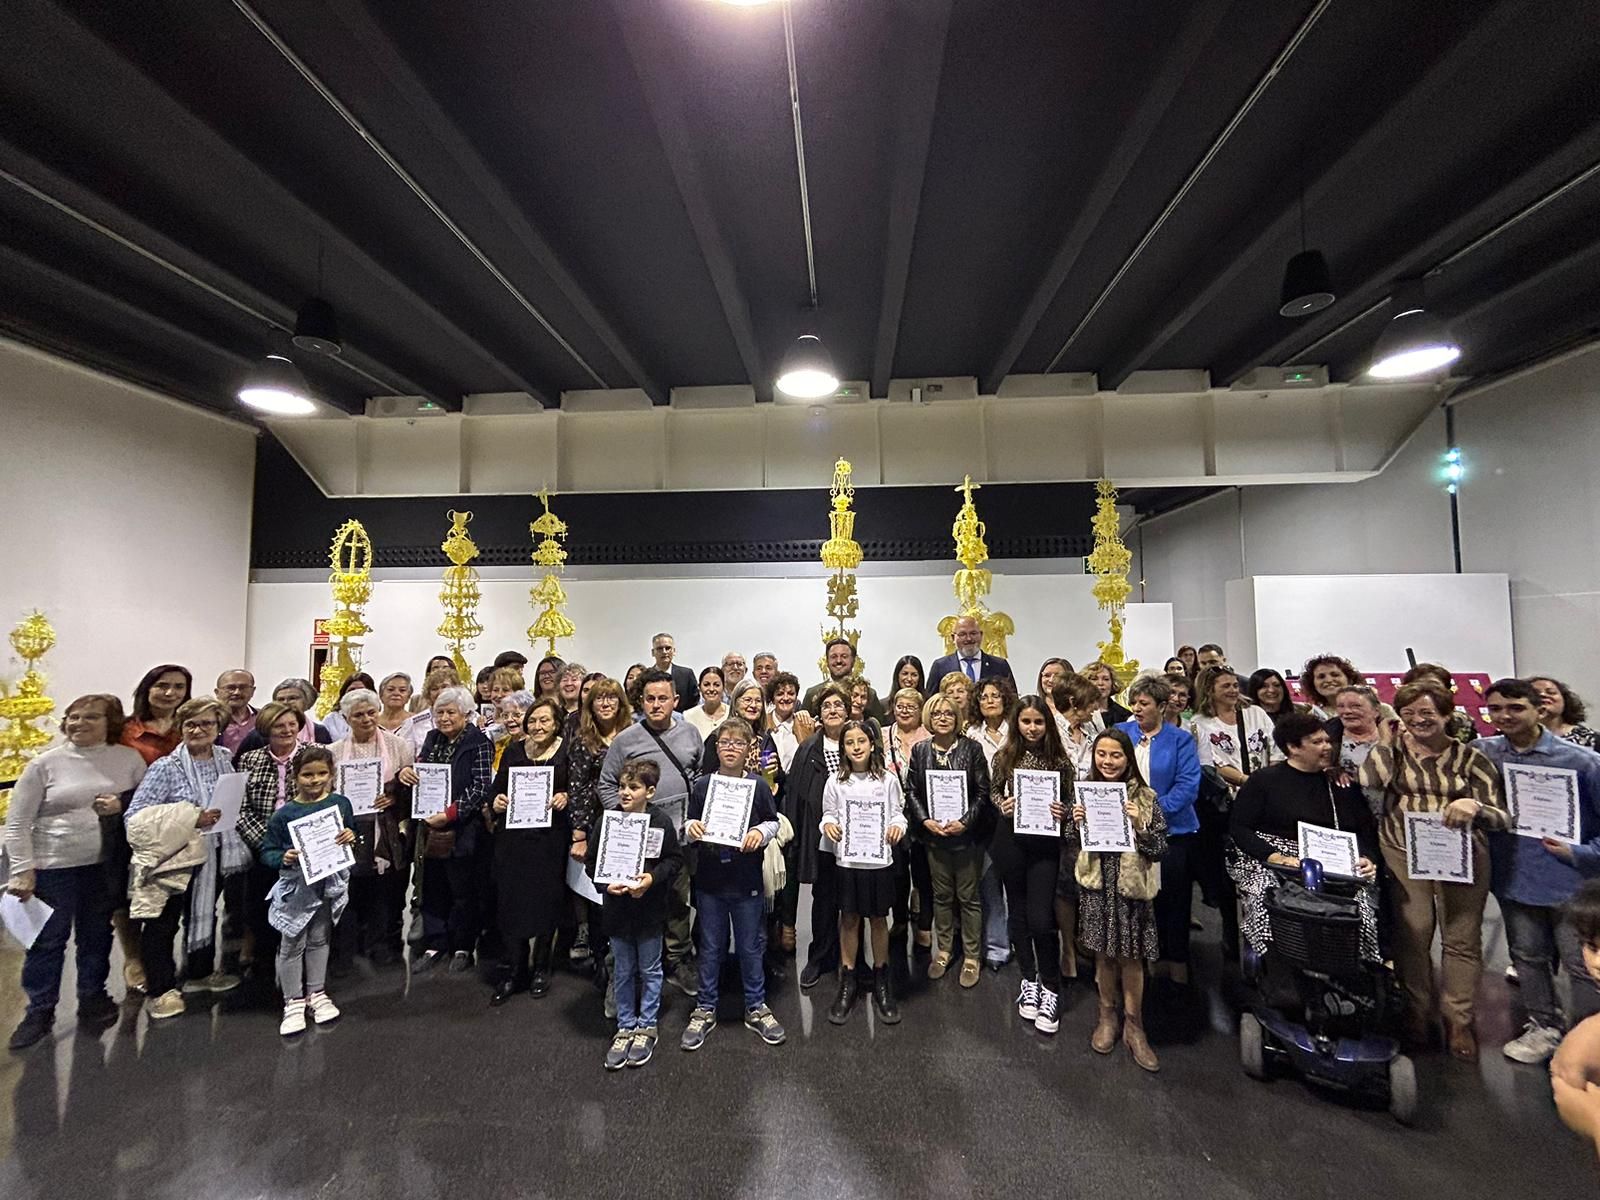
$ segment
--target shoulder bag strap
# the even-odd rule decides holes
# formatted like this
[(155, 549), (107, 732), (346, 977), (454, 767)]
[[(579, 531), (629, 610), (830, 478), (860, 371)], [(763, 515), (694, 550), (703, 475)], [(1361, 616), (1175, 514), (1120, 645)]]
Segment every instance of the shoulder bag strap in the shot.
[(686, 797), (693, 789), (693, 782), (688, 771), (657, 731), (645, 724), (646, 730), (682, 777), (686, 788)]

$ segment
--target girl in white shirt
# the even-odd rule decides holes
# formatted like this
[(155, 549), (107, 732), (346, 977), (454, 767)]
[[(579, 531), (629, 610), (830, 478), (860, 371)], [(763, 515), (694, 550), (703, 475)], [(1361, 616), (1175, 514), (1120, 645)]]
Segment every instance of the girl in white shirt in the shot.
[(889, 951), (888, 919), (896, 894), (893, 865), (854, 861), (843, 856), (846, 815), (852, 801), (865, 801), (883, 813), (887, 858), (907, 831), (902, 790), (894, 774), (886, 770), (882, 749), (866, 722), (850, 720), (840, 733), (841, 760), (838, 772), (826, 782), (823, 794), (822, 849), (836, 856), (840, 933), (839, 992), (828, 1014), (830, 1022), (842, 1025), (848, 1018), (857, 994), (855, 971), (862, 918), (868, 922), (874, 968), (872, 1000), (883, 1022), (895, 1024), (901, 1019), (893, 991)]

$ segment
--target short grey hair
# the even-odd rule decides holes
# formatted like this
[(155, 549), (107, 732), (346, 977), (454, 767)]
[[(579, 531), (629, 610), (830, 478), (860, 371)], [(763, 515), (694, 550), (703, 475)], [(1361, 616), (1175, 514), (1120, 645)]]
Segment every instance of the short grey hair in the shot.
[(558, 679), (571, 675), (585, 676), (589, 673), (586, 667), (580, 663), (569, 661), (563, 666), (558, 675)]
[(317, 699), (317, 693), (308, 679), (291, 677), (282, 680), (273, 688), (272, 693), (275, 697), (278, 692), (287, 689), (292, 689), (300, 692), (308, 711)]
[(1171, 696), (1171, 687), (1163, 677), (1152, 675), (1143, 675), (1132, 682), (1127, 693), (1130, 701), (1141, 694), (1147, 696), (1158, 706), (1166, 705)]
[(378, 689), (380, 693), (392, 682), (396, 680), (404, 680), (410, 689), (414, 690), (414, 682), (411, 676), (404, 672), (394, 672), (384, 677), (380, 683)]
[(343, 716), (348, 719), (356, 708), (362, 704), (369, 704), (381, 712), (383, 708), (381, 701), (376, 693), (369, 689), (357, 687), (352, 689), (343, 696), (339, 702), (338, 709)]
[(476, 713), (476, 704), (471, 691), (464, 686), (456, 685), (442, 690), (434, 700), (431, 711), (436, 714), (442, 707), (455, 707), (464, 717)]
[(537, 698), (532, 691), (524, 689), (511, 692), (500, 700), (501, 705), (512, 705), (525, 711), (532, 706)]

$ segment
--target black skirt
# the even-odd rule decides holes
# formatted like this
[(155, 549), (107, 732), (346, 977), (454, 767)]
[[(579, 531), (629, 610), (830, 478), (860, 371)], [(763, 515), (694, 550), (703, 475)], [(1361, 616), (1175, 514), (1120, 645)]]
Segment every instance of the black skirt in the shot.
[(567, 857), (567, 840), (564, 821), (560, 828), (531, 830), (498, 830), (494, 838), (493, 872), (496, 891), (498, 926), (508, 941), (551, 936), (564, 918), (566, 910), (565, 866)]
[(838, 905), (840, 913), (864, 917), (884, 917), (890, 914), (896, 898), (895, 871), (893, 866), (864, 868), (840, 866), (836, 870)]

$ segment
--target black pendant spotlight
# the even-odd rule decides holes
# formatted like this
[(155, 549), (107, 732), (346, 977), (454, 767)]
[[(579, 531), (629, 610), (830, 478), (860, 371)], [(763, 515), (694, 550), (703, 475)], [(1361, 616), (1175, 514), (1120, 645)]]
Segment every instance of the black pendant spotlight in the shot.
[(330, 303), (320, 297), (310, 297), (301, 305), (297, 315), (292, 341), (297, 348), (313, 353), (337, 357), (342, 351), (342, 340), (340, 336), (335, 311)]

